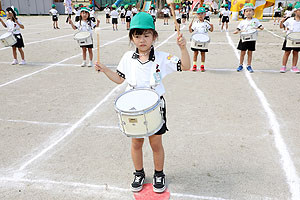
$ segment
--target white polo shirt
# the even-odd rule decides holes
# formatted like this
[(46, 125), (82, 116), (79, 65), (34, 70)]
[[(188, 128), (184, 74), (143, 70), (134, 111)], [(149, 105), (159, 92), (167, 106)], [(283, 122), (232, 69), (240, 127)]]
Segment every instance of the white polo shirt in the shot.
[(294, 11), (292, 10), (293, 11), (286, 10), (284, 13), (285, 17), (291, 17)]
[(176, 17), (176, 19), (180, 19), (181, 18), (181, 14), (179, 10), (175, 10), (174, 12)]
[[(20, 30), (21, 29), (19, 25), (11, 20), (9, 18), (5, 23), (9, 32), (12, 32), (14, 34), (19, 34), (21, 33)], [(17, 18), (18, 23), (22, 25), (22, 22), (18, 19)]]
[(228, 18), (231, 14), (231, 11), (229, 10), (224, 9), (221, 13), (223, 16), (228, 16)]
[(195, 32), (203, 34), (208, 35), (208, 31), (211, 29), (211, 25), (207, 22), (206, 21), (202, 22), (198, 20), (196, 21), (194, 21), (191, 28), (193, 28), (191, 29), (195, 31)]
[(106, 14), (110, 14), (110, 7), (109, 9), (108, 7), (104, 9), (104, 11)]
[(150, 15), (156, 17), (157, 11), (158, 10), (152, 9), (151, 9), (148, 11)]
[(90, 21), (90, 24), (86, 21), (81, 20), (81, 21), (76, 22), (75, 27), (76, 25), (76, 28), (80, 31), (87, 31), (91, 33), (93, 32), (91, 31), (95, 28), (96, 24), (94, 22)]
[(292, 32), (300, 32), (300, 21), (296, 21), (295, 18), (291, 18), (287, 19), (283, 24), (285, 28), (286, 27), (288, 29), (287, 34), (291, 33)]
[(135, 7), (132, 8), (132, 13), (134, 14), (138, 13), (138, 9)]
[(250, 20), (246, 18), (247, 19), (242, 20), (237, 27), (237, 29), (241, 30), (242, 31), (246, 31), (251, 29), (255, 29), (261, 27), (262, 25), (258, 19), (254, 18), (253, 18)]
[(168, 14), (169, 16), (170, 12), (170, 9), (168, 8), (163, 8), (162, 11), (164, 14)]
[(118, 18), (119, 13), (115, 10), (112, 10), (111, 15), (112, 18)]
[(126, 12), (125, 16), (127, 17), (131, 17), (132, 13), (132, 11), (130, 10), (126, 10)]
[(58, 12), (56, 9), (52, 8), (49, 12), (54, 16), (56, 16)]
[(165, 93), (165, 89), (162, 82), (158, 80), (159, 81), (154, 81), (158, 73), (160, 73), (161, 80), (167, 75), (173, 72), (181, 71), (181, 60), (177, 57), (164, 52), (154, 51), (153, 47), (149, 54), (149, 60), (143, 63), (139, 60), (138, 55), (136, 51), (129, 51), (124, 54), (118, 65), (117, 70), (118, 75), (126, 80), (128, 84), (127, 90), (132, 89), (134, 85), (136, 89), (137, 88), (150, 88), (151, 82), (160, 83), (154, 87), (156, 92), (161, 96)]

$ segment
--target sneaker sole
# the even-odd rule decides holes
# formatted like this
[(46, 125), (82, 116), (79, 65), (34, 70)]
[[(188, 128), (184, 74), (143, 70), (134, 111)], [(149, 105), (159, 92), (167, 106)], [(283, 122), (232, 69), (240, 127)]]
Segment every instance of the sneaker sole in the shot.
[(137, 188), (133, 188), (131, 185), (131, 191), (134, 192), (138, 192), (142, 190), (143, 189), (143, 185)]
[(166, 185), (162, 188), (157, 188), (153, 187), (153, 191), (157, 193), (163, 193), (166, 189)]
[(286, 71), (280, 71), (280, 73), (286, 73)]

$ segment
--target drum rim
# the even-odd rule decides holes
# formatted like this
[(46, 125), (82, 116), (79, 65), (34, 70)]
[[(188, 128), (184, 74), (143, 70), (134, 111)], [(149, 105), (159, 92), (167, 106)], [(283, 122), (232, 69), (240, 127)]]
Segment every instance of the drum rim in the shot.
[(300, 41), (300, 37), (299, 39), (292, 38), (291, 39), (290, 34), (292, 34), (296, 33), (300, 35), (300, 32), (291, 32), (286, 35), (286, 39), (292, 41)]
[[(136, 89), (131, 89), (120, 94), (114, 102), (114, 106), (115, 110), (119, 113), (123, 113), (129, 115), (141, 115), (145, 113), (147, 113), (153, 110), (161, 103), (160, 95), (154, 90), (147, 88), (134, 88)], [(146, 108), (142, 110), (136, 111), (125, 111), (118, 108), (117, 108), (116, 104), (119, 98), (120, 98), (124, 95), (130, 92), (134, 91), (138, 91), (139, 90), (146, 90), (154, 92), (158, 97), (158, 99), (155, 104)]]
[[(88, 38), (92, 36), (92, 34), (88, 31), (80, 31), (74, 34), (74, 39), (77, 40), (83, 40)], [(81, 33), (85, 33), (83, 34), (87, 33), (90, 35), (84, 38), (76, 38), (76, 35)]]

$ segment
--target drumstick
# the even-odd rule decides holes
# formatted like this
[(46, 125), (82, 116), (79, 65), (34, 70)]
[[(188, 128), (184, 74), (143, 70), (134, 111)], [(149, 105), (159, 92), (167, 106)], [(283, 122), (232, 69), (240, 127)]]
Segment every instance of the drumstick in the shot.
[(178, 37), (180, 34), (180, 32), (178, 24), (176, 19), (175, 12), (175, 5), (173, 0), (167, 0), (167, 4), (169, 4), (171, 9), (171, 14), (172, 12), (174, 23), (175, 21), (175, 26), (177, 31)]
[(100, 27), (96, 27), (95, 29), (97, 37), (97, 62), (100, 63), (100, 33), (99, 35), (100, 31)]

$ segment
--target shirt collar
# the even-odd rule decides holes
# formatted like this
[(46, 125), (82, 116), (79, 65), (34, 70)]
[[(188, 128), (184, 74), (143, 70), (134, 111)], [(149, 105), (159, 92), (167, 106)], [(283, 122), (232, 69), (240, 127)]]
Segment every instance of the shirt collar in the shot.
[[(149, 57), (148, 61), (155, 61), (154, 48), (155, 47), (151, 46), (151, 51), (150, 49)], [(136, 51), (133, 53), (132, 58), (134, 59), (138, 59), (139, 57), (138, 53), (138, 49), (136, 47)]]

